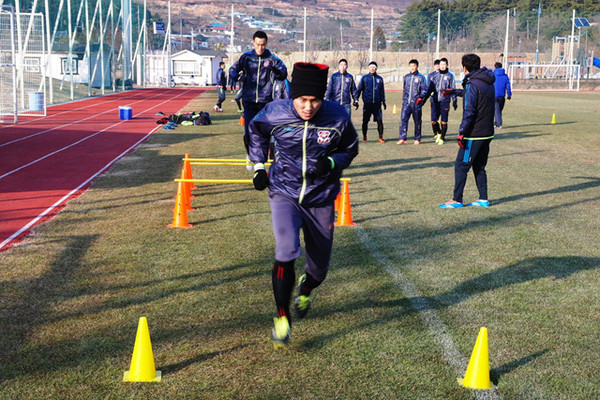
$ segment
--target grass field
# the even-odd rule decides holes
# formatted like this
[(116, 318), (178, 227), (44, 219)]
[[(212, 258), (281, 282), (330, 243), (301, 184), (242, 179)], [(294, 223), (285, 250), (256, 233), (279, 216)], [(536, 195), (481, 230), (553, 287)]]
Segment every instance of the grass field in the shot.
[[(517, 93), (506, 107), (504, 126), (492, 143), (488, 169), (491, 208), (440, 210), (436, 206), (450, 199), (457, 146), (453, 139), (443, 146), (433, 145), (426, 106), (423, 146), (396, 146), (399, 116), (392, 113), (393, 104), (401, 105), (401, 92), (391, 92), (384, 118), (388, 143), (378, 144), (374, 123), (370, 123), (370, 142), (360, 145), (360, 154), (344, 176), (349, 177), (353, 217), (358, 226), (337, 228), (330, 275), (316, 291), (313, 308), (305, 320), (295, 322), (290, 349), (274, 352), (269, 338), (274, 310), (270, 273), (274, 244), (266, 192), (255, 192), (250, 185), (205, 184), (196, 189), (189, 215), (193, 229), (169, 229), (183, 156), (236, 158), (243, 157), (241, 128), (229, 93), (224, 114), (213, 115), (215, 125), (159, 131), (95, 182), (90, 189), (16, 247), (0, 254), (0, 399), (472, 399), (477, 394), (456, 384), (456, 378), (463, 375), (480, 327), (488, 327), (491, 376), (498, 388), (488, 396), (509, 399), (591, 399), (600, 397), (600, 291), (600, 149), (598, 93)], [(148, 318), (156, 365), (163, 375), (162, 383), (122, 383), (123, 372), (129, 369), (138, 320), (142, 315)], [(244, 167), (193, 167), (194, 177), (250, 178)], [(212, 90), (196, 100), (187, 110), (210, 110), (217, 95)], [(471, 174), (465, 193), (465, 203), (478, 198)], [(453, 112), (450, 121), (449, 139), (456, 137), (459, 112)], [(360, 126), (358, 112), (354, 113), (355, 126)], [(555, 112), (558, 124), (549, 124)]]

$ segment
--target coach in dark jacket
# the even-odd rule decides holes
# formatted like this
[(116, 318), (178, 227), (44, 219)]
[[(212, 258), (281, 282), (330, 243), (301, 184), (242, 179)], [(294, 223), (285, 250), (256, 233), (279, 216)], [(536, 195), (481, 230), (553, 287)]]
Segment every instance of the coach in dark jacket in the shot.
[(455, 164), (455, 182), (453, 200), (439, 206), (441, 208), (458, 208), (463, 207), (463, 191), (466, 183), (468, 171), (473, 168), (477, 187), (479, 192), (479, 199), (466, 205), (468, 206), (489, 207), (487, 188), (487, 177), (485, 169), (487, 163), (490, 143), (494, 135), (494, 123), (495, 93), (494, 84), (495, 78), (493, 72), (484, 67), (480, 67), (481, 62), (480, 57), (475, 54), (467, 54), (462, 57), (462, 64), (466, 75), (463, 82), (464, 90), (448, 90), (444, 91), (445, 96), (455, 94), (463, 97), (463, 117), (459, 129), (458, 143), (459, 149)]
[[(358, 153), (358, 138), (349, 116), (343, 107), (336, 103), (323, 100), (327, 82), (328, 66), (319, 64), (296, 63), (292, 75), (290, 99), (274, 101), (266, 105), (250, 123), (250, 158), (255, 164), (254, 186), (258, 190), (264, 190), (268, 185), (273, 228), (276, 243), (272, 279), (274, 294), (277, 310), (272, 337), (275, 347), (285, 346), (289, 340), (291, 323), (289, 305), (295, 281), (294, 261), (301, 255), (299, 232), (302, 228), (306, 248), (306, 259), (305, 274), (301, 278), (295, 303), (298, 318), (304, 317), (310, 305), (310, 293), (326, 278), (333, 243), (334, 201), (340, 189), (340, 179), (343, 169), (347, 168)], [(268, 175), (265, 168), (271, 136), (274, 138), (276, 152)]]
[(245, 53), (238, 60), (230, 69), (230, 74), (241, 77), (242, 81), (242, 97), (244, 112), (245, 127), (244, 142), (247, 150), (249, 141), (248, 124), (254, 117), (268, 102), (272, 101), (273, 83), (276, 80), (286, 80), (288, 72), (284, 62), (269, 51), (266, 47), (268, 39), (267, 34), (262, 31), (256, 31), (253, 36), (253, 50)]

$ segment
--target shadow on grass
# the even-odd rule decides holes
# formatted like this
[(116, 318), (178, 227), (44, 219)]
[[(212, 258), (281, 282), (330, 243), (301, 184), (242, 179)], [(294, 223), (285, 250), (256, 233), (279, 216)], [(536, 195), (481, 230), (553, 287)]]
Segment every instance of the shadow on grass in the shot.
[[(543, 136), (551, 136), (551, 133), (537, 133), (541, 131), (526, 131), (514, 132), (504, 132), (500, 133), (496, 132), (494, 136), (494, 141), (500, 140), (511, 139), (521, 139), (538, 137)], [(538, 134), (531, 134), (536, 133)]]
[(510, 373), (516, 369), (529, 363), (549, 352), (549, 349), (544, 349), (544, 350), (537, 352), (521, 358), (521, 359), (509, 362), (497, 367), (490, 370), (490, 380), (497, 386), (501, 377), (506, 374)]
[(518, 125), (512, 125), (504, 126), (505, 129), (508, 129), (526, 127), (534, 126), (537, 127), (543, 126), (562, 125), (576, 124), (576, 121), (566, 121), (564, 122), (558, 122), (554, 124), (550, 123), (539, 124), (539, 123), (526, 124)]
[(215, 357), (220, 356), (224, 354), (231, 353), (249, 346), (248, 344), (241, 345), (235, 346), (226, 350), (216, 351), (199, 355), (180, 362), (178, 363), (166, 365), (161, 367), (162, 374), (170, 374), (181, 370), (193, 364), (209, 360)]
[(559, 187), (552, 189), (536, 192), (520, 194), (506, 197), (493, 200), (492, 202), (494, 206), (504, 203), (509, 202), (516, 201), (521, 199), (560, 193), (573, 192), (594, 188), (600, 187), (600, 178), (592, 177), (573, 177), (573, 179), (585, 179), (589, 181), (576, 184), (564, 186)]

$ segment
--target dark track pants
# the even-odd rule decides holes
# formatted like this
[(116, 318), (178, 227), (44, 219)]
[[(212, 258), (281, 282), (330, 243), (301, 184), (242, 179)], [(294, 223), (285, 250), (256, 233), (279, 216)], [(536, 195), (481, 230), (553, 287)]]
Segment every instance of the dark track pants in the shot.
[(496, 97), (495, 100), (495, 121), (494, 126), (497, 127), (501, 127), (503, 123), (502, 117), (502, 113), (505, 103), (505, 98), (503, 97)]
[(258, 103), (243, 101), (243, 109), (244, 123), (245, 121), (244, 128), (244, 144), (248, 154), (250, 140), (248, 127), (251, 120), (264, 108), (267, 103)]
[(282, 194), (269, 194), (273, 228), (276, 244), (275, 259), (283, 262), (295, 260), (301, 255), (300, 240), (300, 229), (302, 229), (306, 248), (306, 262), (305, 271), (316, 280), (320, 282), (324, 280), (327, 274), (332, 250), (334, 227), (334, 206), (333, 201), (328, 205), (321, 207), (304, 207), (294, 200)]
[(416, 105), (403, 105), (401, 113), (401, 122), (399, 132), (399, 140), (406, 140), (407, 138), (408, 125), (411, 115), (415, 125), (415, 140), (421, 141), (422, 110), (422, 108)]
[(490, 143), (492, 139), (487, 139), (483, 140), (463, 140), (464, 148), (459, 148), (455, 164), (455, 182), (453, 200), (463, 203), (463, 193), (469, 171), (472, 166), (476, 183), (479, 193), (479, 199), (484, 200), (488, 200), (487, 185), (487, 177), (485, 169), (488, 159)]

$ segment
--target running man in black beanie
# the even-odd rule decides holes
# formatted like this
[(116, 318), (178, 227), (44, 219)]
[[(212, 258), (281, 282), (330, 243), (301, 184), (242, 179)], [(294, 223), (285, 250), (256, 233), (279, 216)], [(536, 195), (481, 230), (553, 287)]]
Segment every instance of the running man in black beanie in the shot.
[[(288, 344), (291, 334), (290, 302), (295, 283), (294, 261), (301, 255), (300, 232), (302, 228), (306, 247), (306, 258), (305, 273), (300, 277), (295, 305), (298, 318), (305, 317), (311, 304), (311, 292), (324, 281), (328, 271), (333, 242), (334, 220), (334, 201), (340, 189), (340, 176), (358, 153), (358, 136), (344, 107), (334, 102), (323, 100), (327, 84), (328, 66), (320, 64), (295, 63), (292, 75), (290, 99), (279, 100), (267, 104), (250, 123), (250, 160), (255, 163), (254, 187), (260, 191), (268, 187), (275, 241), (275, 260), (272, 271), (272, 281), (277, 313), (272, 334), (274, 348), (284, 347)], [(275, 142), (275, 157), (267, 175), (265, 167), (271, 136)]]

